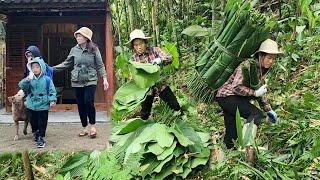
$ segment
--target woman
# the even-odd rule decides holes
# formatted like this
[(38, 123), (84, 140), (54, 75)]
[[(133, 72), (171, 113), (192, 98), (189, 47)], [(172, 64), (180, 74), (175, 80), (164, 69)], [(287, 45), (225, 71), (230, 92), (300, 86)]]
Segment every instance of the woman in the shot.
[[(242, 73), (241, 66), (239, 66), (228, 80), (223, 86), (218, 89), (216, 97), (218, 103), (223, 110), (224, 116), (224, 122), (226, 131), (224, 139), (225, 144), (228, 149), (234, 148), (233, 140), (237, 140), (236, 119), (236, 111), (238, 107), (241, 117), (246, 119), (243, 129), (243, 133), (246, 131), (251, 121), (254, 121), (253, 130), (253, 137), (257, 136), (256, 135), (257, 127), (261, 122), (264, 116), (262, 111), (254, 105), (250, 103), (250, 99), (254, 98), (258, 100), (261, 108), (266, 112), (272, 122), (276, 122), (277, 118), (276, 113), (272, 109), (270, 105), (267, 100), (265, 93), (267, 92), (266, 85), (262, 85), (259, 89), (255, 90), (249, 87), (243, 86), (243, 77)], [(268, 72), (269, 68), (273, 65), (277, 55), (282, 53), (278, 48), (278, 46), (276, 42), (270, 39), (268, 39), (261, 43), (259, 50), (254, 54), (256, 59), (259, 76), (260, 84), (264, 84), (263, 79), (264, 75)]]
[[(107, 76), (104, 64), (99, 50), (96, 44), (92, 42), (92, 31), (86, 27), (82, 27), (73, 34), (76, 39), (77, 45), (72, 48), (66, 60), (60, 64), (53, 67), (55, 71), (59, 71), (68, 68), (73, 67), (73, 70), (71, 72), (71, 86), (74, 88), (78, 107), (79, 114), (83, 128), (78, 135), (81, 137), (88, 135), (92, 138), (96, 138), (97, 132), (95, 125), (96, 121), (96, 112), (94, 104), (96, 86), (98, 81), (97, 74), (98, 70), (99, 74), (103, 79), (104, 90), (106, 91), (109, 85), (107, 80)], [(89, 132), (87, 128), (88, 122), (89, 118), (90, 130)]]
[[(129, 44), (130, 42), (131, 48), (135, 51), (131, 58), (132, 61), (143, 63), (148, 63), (160, 65), (172, 63), (172, 56), (168, 54), (163, 51), (158, 47), (148, 47), (148, 42), (147, 40), (151, 37), (146, 37), (142, 30), (138, 29), (134, 29), (130, 34), (130, 39)], [(141, 119), (146, 120), (148, 119), (151, 113), (152, 106), (154, 98), (157, 94), (169, 107), (175, 111), (181, 111), (181, 108), (174, 94), (169, 86), (164, 82), (157, 86), (153, 86), (147, 96), (145, 100), (142, 104), (142, 108), (140, 113), (141, 115)]]

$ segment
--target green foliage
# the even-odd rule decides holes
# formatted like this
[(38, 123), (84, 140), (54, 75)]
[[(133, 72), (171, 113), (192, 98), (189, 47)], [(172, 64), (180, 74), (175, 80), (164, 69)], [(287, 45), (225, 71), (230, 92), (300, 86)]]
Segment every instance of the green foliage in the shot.
[(208, 28), (204, 28), (198, 25), (194, 25), (190, 26), (186, 28), (182, 31), (182, 35), (183, 34), (193, 37), (203, 37), (208, 36), (212, 34), (211, 30)]
[[(133, 121), (129, 121), (125, 127), (128, 129), (130, 124), (136, 131), (134, 132), (129, 132), (128, 135), (124, 134), (120, 136), (119, 134), (114, 134), (112, 139), (116, 142), (114, 145), (118, 150), (117, 151), (124, 153), (123, 163), (127, 165), (129, 157), (140, 154), (140, 158), (137, 158), (139, 164), (140, 169), (136, 176), (140, 176), (143, 178), (158, 178), (162, 179), (171, 175), (180, 176), (184, 178), (195, 168), (200, 165), (204, 165), (207, 163), (210, 152), (208, 148), (210, 138), (207, 133), (197, 133), (191, 128), (180, 120), (177, 120), (175, 124), (172, 120), (171, 126), (167, 126), (163, 124), (151, 122), (145, 125), (141, 124), (140, 128), (136, 128), (136, 124), (130, 123)], [(156, 118), (155, 116), (156, 121), (161, 122)]]
[(81, 176), (89, 157), (88, 153), (84, 152), (77, 152), (66, 161), (66, 162), (61, 168), (59, 172), (59, 174), (63, 175), (64, 176), (68, 174), (66, 173), (69, 173), (71, 177), (77, 177)]
[(160, 76), (160, 68), (158, 65), (154, 65), (147, 63), (141, 63), (133, 61), (130, 61), (131, 67), (130, 65), (130, 70), (132, 74), (133, 78), (134, 81), (137, 86), (144, 89), (145, 88), (149, 88), (151, 87), (159, 80)]

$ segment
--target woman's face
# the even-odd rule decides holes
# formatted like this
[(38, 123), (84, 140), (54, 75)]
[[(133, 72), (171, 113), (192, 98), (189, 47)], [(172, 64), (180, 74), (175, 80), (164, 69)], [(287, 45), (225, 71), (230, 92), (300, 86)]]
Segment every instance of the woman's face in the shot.
[(76, 40), (79, 45), (81, 45), (87, 42), (87, 38), (82, 35), (79, 33), (77, 34), (76, 35)]
[(261, 56), (261, 66), (265, 68), (269, 68), (273, 65), (275, 60), (277, 56), (276, 54), (266, 54), (265, 56)]
[(136, 53), (140, 54), (144, 52), (145, 52), (146, 48), (146, 43), (144, 39), (137, 39), (133, 40), (133, 47)]

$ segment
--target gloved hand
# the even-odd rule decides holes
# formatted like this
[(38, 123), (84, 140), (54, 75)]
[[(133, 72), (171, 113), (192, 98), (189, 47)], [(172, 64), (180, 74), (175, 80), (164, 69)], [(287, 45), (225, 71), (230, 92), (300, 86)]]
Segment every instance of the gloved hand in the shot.
[(151, 64), (156, 65), (154, 64), (160, 65), (162, 62), (161, 58), (156, 58), (152, 60), (151, 63)]
[(267, 112), (267, 114), (269, 118), (270, 122), (275, 123), (276, 123), (277, 119), (277, 114), (272, 110), (271, 110)]
[(52, 107), (56, 105), (57, 104), (53, 101), (51, 102), (50, 103), (50, 107)]
[(267, 85), (264, 85), (262, 86), (257, 90), (256, 90), (254, 94), (256, 98), (257, 97), (262, 97), (267, 91), (267, 87), (266, 89)]

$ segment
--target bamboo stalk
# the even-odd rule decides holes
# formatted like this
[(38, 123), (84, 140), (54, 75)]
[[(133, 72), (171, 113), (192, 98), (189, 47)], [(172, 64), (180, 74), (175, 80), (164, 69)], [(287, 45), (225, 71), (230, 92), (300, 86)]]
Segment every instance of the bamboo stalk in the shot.
[(34, 178), (33, 171), (32, 173), (31, 163), (29, 158), (29, 154), (27, 150), (26, 150), (22, 152), (23, 166), (24, 164), (25, 179), (28, 180), (33, 180)]

